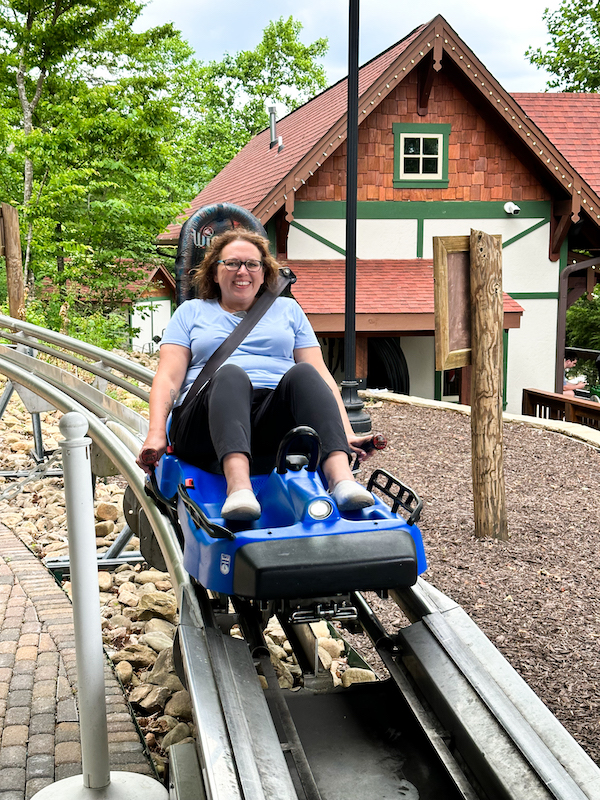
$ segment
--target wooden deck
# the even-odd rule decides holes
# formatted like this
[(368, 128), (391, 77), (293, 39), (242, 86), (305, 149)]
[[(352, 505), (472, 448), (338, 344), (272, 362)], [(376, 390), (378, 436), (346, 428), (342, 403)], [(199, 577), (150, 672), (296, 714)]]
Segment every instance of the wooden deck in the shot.
[(547, 392), (534, 389), (523, 389), (522, 414), (546, 419), (561, 420), (581, 424), (600, 430), (600, 403), (582, 398), (566, 396), (560, 393)]

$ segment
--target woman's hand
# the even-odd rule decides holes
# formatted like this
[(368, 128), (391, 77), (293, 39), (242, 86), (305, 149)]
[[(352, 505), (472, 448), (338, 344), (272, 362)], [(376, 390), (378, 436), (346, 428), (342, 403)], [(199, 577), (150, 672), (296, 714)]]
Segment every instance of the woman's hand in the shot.
[(166, 452), (167, 446), (167, 441), (166, 434), (154, 433), (149, 433), (144, 443), (136, 460), (137, 465), (143, 469), (147, 474), (151, 474), (162, 456)]
[(348, 435), (348, 442), (351, 449), (361, 463), (372, 456), (375, 451), (374, 447), (370, 447), (365, 448), (371, 441), (373, 437), (373, 433), (362, 435)]

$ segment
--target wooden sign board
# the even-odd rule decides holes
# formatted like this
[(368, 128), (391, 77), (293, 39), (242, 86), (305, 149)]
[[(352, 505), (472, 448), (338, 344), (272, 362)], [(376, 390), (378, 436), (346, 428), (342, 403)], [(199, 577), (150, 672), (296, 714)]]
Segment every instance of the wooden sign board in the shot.
[[(471, 365), (471, 301), (470, 278), (470, 236), (452, 236), (450, 237), (433, 237), (434, 271), (435, 343), (436, 370), (441, 371)], [(501, 236), (495, 237), (501, 242)]]

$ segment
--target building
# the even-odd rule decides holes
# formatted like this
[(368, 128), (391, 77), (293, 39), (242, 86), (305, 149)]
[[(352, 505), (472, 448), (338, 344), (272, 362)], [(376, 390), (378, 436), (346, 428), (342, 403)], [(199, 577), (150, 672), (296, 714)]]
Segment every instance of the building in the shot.
[[(469, 234), (471, 228), (502, 236), (507, 410), (520, 411), (522, 388), (531, 387), (552, 391), (562, 386), (562, 350), (564, 343), (557, 340), (559, 291), (569, 292), (570, 302), (594, 285), (595, 275), (573, 273), (562, 286), (559, 272), (576, 257), (571, 251), (600, 249), (600, 168), (595, 158), (600, 138), (600, 95), (507, 93), (442, 17), (436, 17), (363, 66), (359, 76), (359, 119), (357, 265), (357, 376), (368, 383), (432, 398), (460, 394), (460, 374), (436, 375), (434, 363), (432, 237)], [(344, 330), (342, 281), (344, 275), (347, 83), (343, 79), (277, 123), (277, 135), (282, 137), (283, 149), (271, 147), (269, 129), (257, 134), (191, 203), (190, 211), (215, 202), (232, 202), (253, 212), (266, 228), (279, 259), (287, 261), (299, 278), (293, 290), (325, 344), (330, 367), (339, 367), (340, 341)], [(176, 242), (180, 226), (174, 224), (161, 238), (162, 243)]]

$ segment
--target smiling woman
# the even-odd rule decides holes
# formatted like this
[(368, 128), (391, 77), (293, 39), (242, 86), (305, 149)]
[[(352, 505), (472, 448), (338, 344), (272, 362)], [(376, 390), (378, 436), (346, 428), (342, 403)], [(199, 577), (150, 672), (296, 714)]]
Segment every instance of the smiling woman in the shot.
[[(169, 437), (178, 458), (208, 470), (222, 470), (227, 484), (227, 497), (220, 514), (227, 520), (252, 520), (261, 517), (261, 507), (253, 493), (250, 477), (252, 459), (259, 457), (264, 471), (271, 470), (280, 441), (294, 427), (307, 424), (319, 434), (322, 448), (321, 465), (331, 493), (342, 512), (367, 507), (374, 503), (371, 493), (354, 481), (348, 459), (353, 452), (363, 461), (368, 455), (363, 446), (370, 436), (354, 436), (337, 385), (325, 365), (314, 331), (298, 303), (291, 297), (277, 297), (240, 344), (199, 391), (194, 384), (211, 355), (234, 330), (265, 288), (273, 287), (278, 275), (278, 264), (270, 254), (268, 241), (258, 234), (238, 227), (213, 237), (193, 281), (199, 298), (186, 301), (177, 309), (162, 338), (159, 368), (150, 391), (150, 429), (137, 463), (149, 473), (167, 449), (167, 421), (173, 408)], [(182, 401), (189, 391), (197, 392), (186, 406), (185, 435), (183, 431)], [(188, 426), (187, 413), (191, 413), (192, 424)], [(263, 465), (270, 460), (268, 470)]]

